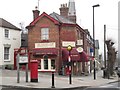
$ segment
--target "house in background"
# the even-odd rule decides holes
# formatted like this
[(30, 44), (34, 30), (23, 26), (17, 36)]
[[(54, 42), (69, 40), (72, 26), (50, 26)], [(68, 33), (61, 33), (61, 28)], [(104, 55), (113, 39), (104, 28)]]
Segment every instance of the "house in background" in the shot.
[(27, 48), (28, 46), (28, 33), (23, 31), (22, 30), (21, 37), (21, 48)]
[(27, 48), (28, 46), (28, 30), (25, 28), (23, 23), (20, 23), (21, 31), (21, 48)]
[(0, 66), (4, 68), (13, 68), (14, 62), (14, 49), (16, 48), (20, 48), (21, 42), (21, 29), (18, 28), (9, 22), (5, 20), (2, 18), (0, 18)]

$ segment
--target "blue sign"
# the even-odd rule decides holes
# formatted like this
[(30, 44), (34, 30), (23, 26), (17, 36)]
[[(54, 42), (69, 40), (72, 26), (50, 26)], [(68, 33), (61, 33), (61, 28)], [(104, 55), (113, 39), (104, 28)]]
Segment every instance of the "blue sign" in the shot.
[(93, 48), (90, 48), (90, 52), (93, 52), (94, 51)]

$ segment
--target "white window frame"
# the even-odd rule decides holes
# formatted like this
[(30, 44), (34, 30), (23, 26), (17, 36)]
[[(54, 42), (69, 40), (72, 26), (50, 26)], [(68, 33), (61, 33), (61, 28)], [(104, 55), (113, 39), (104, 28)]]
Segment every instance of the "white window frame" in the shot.
[(7, 29), (5, 29), (4, 32), (4, 37), (8, 39), (10, 38), (10, 31)]
[(41, 40), (49, 40), (49, 28), (41, 28)]
[[(4, 61), (10, 61), (10, 47), (8, 47), (4, 46), (4, 56)], [(6, 48), (8, 48), (6, 50), (9, 50), (5, 52), (5, 47)], [(6, 57), (5, 54), (7, 55), (7, 58), (5, 58)]]
[[(55, 66), (55, 69), (52, 69), (52, 67), (51, 67), (51, 60), (53, 60), (53, 59), (48, 58), (48, 69), (46, 69), (44, 68), (44, 59), (41, 59), (41, 65), (40, 66), (41, 66), (41, 69), (38, 69), (38, 71), (55, 71), (56, 68), (56, 66)], [(54, 59), (55, 60), (55, 59)]]

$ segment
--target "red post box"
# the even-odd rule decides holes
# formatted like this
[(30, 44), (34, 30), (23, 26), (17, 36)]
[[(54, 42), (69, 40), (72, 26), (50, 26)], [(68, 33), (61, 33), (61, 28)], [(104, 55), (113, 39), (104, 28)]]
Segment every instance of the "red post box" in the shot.
[(38, 61), (36, 60), (31, 60), (30, 65), (30, 69), (31, 69), (30, 73), (31, 77), (31, 82), (38, 82)]

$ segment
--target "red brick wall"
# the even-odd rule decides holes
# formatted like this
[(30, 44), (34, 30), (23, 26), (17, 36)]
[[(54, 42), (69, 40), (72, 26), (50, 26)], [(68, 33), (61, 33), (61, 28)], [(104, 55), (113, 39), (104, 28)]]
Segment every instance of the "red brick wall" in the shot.
[(40, 19), (30, 31), (29, 29), (28, 36), (28, 47), (31, 51), (32, 48), (35, 48), (35, 43), (39, 43), (42, 42), (41, 38), (41, 34), (40, 29), (43, 27), (48, 27), (50, 29), (49, 32), (49, 42), (56, 42), (57, 46), (56, 44), (57, 48), (59, 43), (58, 40), (59, 42), (59, 37), (58, 39), (59, 35), (59, 30), (58, 26), (54, 24), (51, 20), (46, 17), (44, 17)]
[(64, 26), (63, 28), (62, 26), (61, 33), (61, 40), (64, 41), (76, 41), (77, 37), (76, 34), (76, 30), (75, 29), (77, 28), (70, 26)]

